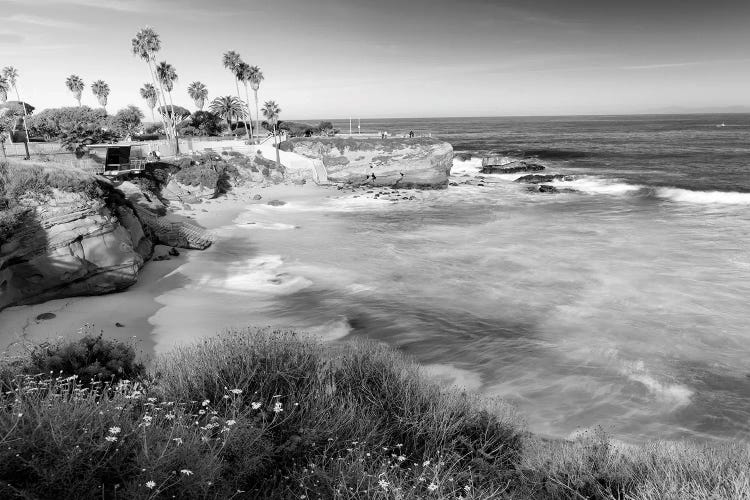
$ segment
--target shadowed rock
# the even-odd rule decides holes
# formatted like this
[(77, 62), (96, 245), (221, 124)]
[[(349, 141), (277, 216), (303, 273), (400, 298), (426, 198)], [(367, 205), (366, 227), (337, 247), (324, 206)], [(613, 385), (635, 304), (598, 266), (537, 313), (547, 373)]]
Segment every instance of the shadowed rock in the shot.
[(538, 175), (540, 174), (530, 174), (518, 178), (513, 182), (534, 184), (547, 183), (552, 182), (556, 180), (568, 181), (573, 180), (574, 177), (560, 174)]

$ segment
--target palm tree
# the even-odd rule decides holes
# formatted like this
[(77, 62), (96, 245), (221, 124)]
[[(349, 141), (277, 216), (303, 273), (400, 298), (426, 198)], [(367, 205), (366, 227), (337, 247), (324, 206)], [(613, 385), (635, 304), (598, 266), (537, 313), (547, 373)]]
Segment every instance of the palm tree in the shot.
[[(157, 100), (160, 105), (166, 106), (166, 99), (163, 88), (160, 81), (156, 77), (154, 70), (154, 66), (156, 65), (155, 56), (159, 51), (161, 47), (159, 35), (150, 26), (139, 30), (136, 35), (132, 40), (132, 51), (134, 55), (146, 61), (151, 75), (154, 87), (158, 86), (160, 90), (157, 94)], [(167, 118), (161, 116), (162, 122), (168, 138), (172, 138), (171, 132), (172, 128), (167, 126)]]
[(250, 76), (249, 78), (251, 86), (254, 92), (254, 96), (256, 107), (256, 124), (255, 131), (256, 135), (259, 134), (259, 124), (258, 91), (261, 82), (264, 78), (263, 74), (258, 66), (252, 66), (250, 69)]
[(151, 111), (152, 117), (152, 121), (155, 122), (154, 109), (156, 105), (157, 99), (157, 92), (154, 86), (150, 83), (145, 83), (140, 90), (140, 94), (142, 98), (146, 101)]
[(227, 122), (231, 132), (231, 119), (242, 117), (243, 107), (241, 100), (234, 96), (222, 96), (214, 99), (209, 106), (209, 110), (225, 119)]
[(4, 103), (7, 101), (8, 93), (10, 89), (10, 85), (8, 81), (5, 77), (0, 74), (0, 102)]
[(170, 64), (165, 61), (161, 61), (156, 67), (156, 74), (159, 82), (168, 93), (171, 110), (169, 114), (172, 127), (172, 131), (175, 138), (176, 138), (176, 125), (174, 109), (171, 93), (174, 87), (174, 83), (178, 78), (175, 68)]
[(198, 109), (202, 111), (205, 103), (205, 101), (208, 96), (208, 92), (207, 88), (201, 81), (196, 81), (191, 83), (188, 87), (187, 91), (191, 99), (193, 99), (195, 104)]
[(69, 91), (71, 91), (78, 102), (78, 106), (81, 107), (81, 99), (82, 93), (85, 87), (84, 82), (79, 76), (73, 74), (66, 79), (66, 85)]
[(250, 80), (251, 76), (251, 66), (243, 61), (241, 61), (237, 68), (237, 73), (236, 75), (237, 79), (243, 83), (245, 88), (246, 99), (245, 104), (246, 102), (247, 115), (250, 119), (251, 125), (249, 131), (246, 123), (246, 132), (248, 132), (248, 139), (252, 141), (252, 118), (249, 107), (249, 99), (248, 84)]
[(276, 158), (277, 168), (280, 168), (280, 162), (279, 151), (277, 143), (277, 127), (278, 119), (281, 109), (275, 101), (265, 101), (262, 111), (268, 122), (272, 125), (273, 129), (274, 144), (276, 151)]
[(17, 99), (23, 110), (23, 122), (26, 139), (25, 143), (26, 155), (26, 159), (30, 159), (30, 154), (28, 149), (29, 135), (26, 121), (27, 117), (27, 108), (26, 103), (21, 101), (17, 83), (19, 75), (18, 71), (13, 66), (3, 67), (2, 75), (10, 87), (12, 87), (16, 94)]
[(241, 97), (239, 87), (239, 81), (238, 74), (239, 68), (242, 63), (242, 60), (240, 54), (234, 51), (229, 51), (223, 54), (222, 61), (223, 66), (231, 72), (235, 80), (237, 95), (238, 98), (241, 102)]
[(104, 109), (106, 114), (107, 97), (110, 93), (110, 89), (107, 83), (102, 80), (96, 80), (91, 86), (92, 91), (95, 96), (100, 104)]

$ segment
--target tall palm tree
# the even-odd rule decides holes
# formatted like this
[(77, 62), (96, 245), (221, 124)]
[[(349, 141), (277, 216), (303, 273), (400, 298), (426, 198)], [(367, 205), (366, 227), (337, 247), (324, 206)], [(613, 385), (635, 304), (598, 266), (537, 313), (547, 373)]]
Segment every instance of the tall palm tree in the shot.
[(156, 105), (157, 101), (157, 92), (154, 86), (150, 83), (145, 83), (140, 90), (140, 94), (142, 98), (146, 101), (151, 111), (152, 117), (152, 121), (155, 122), (154, 109)]
[(252, 140), (251, 132), (252, 128), (252, 118), (249, 107), (249, 100), (248, 83), (251, 76), (251, 66), (242, 60), (237, 66), (236, 71), (236, 78), (244, 84), (246, 97), (245, 104), (247, 115), (251, 123), (249, 130), (246, 122), (245, 126), (248, 140)]
[(239, 87), (238, 71), (239, 67), (242, 62), (240, 54), (234, 51), (229, 51), (224, 53), (222, 57), (222, 63), (225, 68), (229, 70), (234, 78), (236, 87), (237, 97), (241, 102), (241, 97)]
[(187, 91), (191, 99), (193, 99), (195, 104), (198, 109), (202, 111), (205, 103), (205, 101), (208, 96), (208, 92), (207, 88), (201, 81), (196, 81), (191, 83), (188, 87)]
[[(159, 90), (157, 93), (157, 100), (161, 106), (166, 106), (166, 99), (163, 88), (160, 81), (156, 77), (154, 67), (156, 64), (155, 55), (159, 52), (161, 45), (159, 36), (150, 26), (139, 30), (136, 35), (132, 40), (132, 53), (136, 56), (147, 62), (154, 87), (158, 86)], [(160, 115), (167, 136), (171, 139), (172, 128), (167, 123), (168, 118)]]
[(222, 96), (214, 99), (209, 106), (209, 110), (223, 118), (227, 121), (231, 132), (231, 120), (242, 116), (243, 108), (241, 100), (234, 96)]
[(176, 123), (173, 103), (171, 93), (174, 87), (174, 83), (178, 78), (175, 68), (170, 64), (165, 61), (161, 61), (156, 67), (156, 74), (160, 84), (166, 90), (169, 97), (171, 112), (168, 114), (171, 115), (170, 121), (171, 121), (173, 135), (176, 137)]
[(10, 85), (8, 81), (5, 77), (0, 74), (0, 102), (4, 103), (7, 101), (8, 93), (10, 89)]
[(268, 122), (272, 125), (273, 129), (274, 144), (276, 151), (276, 158), (277, 168), (280, 168), (280, 158), (277, 140), (277, 126), (279, 114), (281, 113), (281, 109), (275, 101), (265, 101), (262, 111)]
[(249, 78), (251, 86), (254, 92), (254, 96), (256, 107), (256, 119), (255, 134), (258, 135), (259, 133), (259, 119), (258, 96), (258, 90), (262, 81), (263, 81), (264, 77), (262, 72), (258, 66), (251, 66), (250, 71), (250, 78)]
[(0, 116), (0, 148), (3, 154), (3, 159), (7, 160), (7, 156), (5, 147), (5, 143), (8, 138), (12, 135), (16, 121), (17, 120), (15, 115), (11, 113), (7, 113)]
[(110, 93), (110, 89), (107, 83), (102, 80), (96, 80), (91, 86), (92, 92), (95, 96), (100, 104), (104, 109), (106, 114), (107, 97)]
[(30, 154), (28, 149), (29, 135), (26, 121), (27, 119), (27, 108), (26, 103), (21, 101), (17, 83), (19, 75), (18, 71), (13, 66), (3, 67), (2, 75), (10, 87), (12, 87), (16, 94), (17, 99), (23, 110), (23, 122), (26, 139), (25, 143), (26, 155), (26, 159), (30, 159)]
[(77, 100), (79, 108), (81, 105), (81, 99), (82, 93), (85, 87), (84, 82), (79, 76), (73, 74), (66, 79), (66, 85), (69, 91), (73, 92), (74, 98)]

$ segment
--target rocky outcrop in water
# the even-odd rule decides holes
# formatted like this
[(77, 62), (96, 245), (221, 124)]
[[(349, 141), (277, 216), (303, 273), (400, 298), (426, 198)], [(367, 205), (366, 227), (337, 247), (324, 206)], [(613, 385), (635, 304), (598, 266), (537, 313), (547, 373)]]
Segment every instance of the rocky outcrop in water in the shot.
[(557, 174), (542, 175), (536, 174), (530, 174), (518, 178), (513, 182), (522, 183), (534, 184), (547, 183), (552, 182), (556, 180), (564, 181), (568, 181), (573, 180), (572, 176)]
[(527, 172), (540, 171), (545, 169), (545, 166), (539, 164), (531, 163), (524, 161), (515, 161), (503, 156), (492, 156), (483, 158), (481, 173), (486, 174), (505, 174), (523, 172)]
[(391, 186), (401, 188), (426, 188), (430, 189), (447, 187), (453, 159), (453, 150), (451, 144), (431, 138), (417, 138), (413, 139), (401, 138), (382, 139), (370, 138), (338, 138), (315, 137), (311, 138), (295, 138), (282, 143), (283, 150), (293, 152), (309, 158), (322, 160), (330, 182), (356, 185)]
[(42, 302), (48, 300), (72, 296), (102, 294), (125, 289), (136, 282), (138, 271), (152, 252), (153, 245), (131, 208), (124, 204), (119, 204), (115, 196), (92, 197), (76, 192), (71, 193), (53, 189), (49, 198), (33, 203), (29, 201), (26, 219), (0, 247), (0, 310), (9, 306)]

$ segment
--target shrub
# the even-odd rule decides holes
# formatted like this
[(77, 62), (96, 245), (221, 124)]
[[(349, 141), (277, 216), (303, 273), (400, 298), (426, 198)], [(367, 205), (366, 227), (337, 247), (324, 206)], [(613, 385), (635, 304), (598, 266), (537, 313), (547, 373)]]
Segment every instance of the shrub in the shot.
[(27, 374), (44, 373), (51, 373), (64, 377), (76, 376), (78, 380), (87, 385), (96, 380), (109, 381), (115, 381), (140, 378), (144, 373), (144, 365), (135, 361), (136, 355), (133, 346), (115, 340), (105, 339), (101, 333), (96, 336), (89, 334), (76, 341), (68, 341), (60, 340), (50, 343), (43, 343), (33, 347), (29, 355), (29, 363), (25, 370)]

